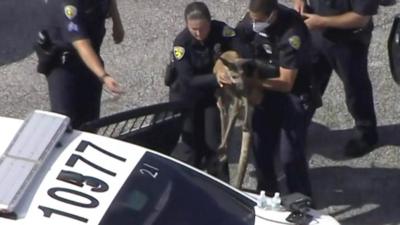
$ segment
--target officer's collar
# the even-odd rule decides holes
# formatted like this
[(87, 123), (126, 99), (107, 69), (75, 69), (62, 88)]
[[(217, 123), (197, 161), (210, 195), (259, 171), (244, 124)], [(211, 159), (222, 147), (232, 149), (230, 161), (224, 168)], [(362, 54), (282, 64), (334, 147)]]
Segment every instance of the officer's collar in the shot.
[(265, 34), (269, 36), (269, 35), (275, 31), (277, 27), (279, 27), (278, 25), (281, 20), (281, 11), (279, 7), (278, 7), (275, 12), (276, 12), (276, 15), (273, 21), (270, 26), (265, 29), (264, 32)]
[(208, 40), (209, 36), (204, 40), (202, 41), (198, 40), (192, 36), (191, 39), (191, 45), (194, 46), (201, 46), (206, 44), (207, 42), (207, 38)]

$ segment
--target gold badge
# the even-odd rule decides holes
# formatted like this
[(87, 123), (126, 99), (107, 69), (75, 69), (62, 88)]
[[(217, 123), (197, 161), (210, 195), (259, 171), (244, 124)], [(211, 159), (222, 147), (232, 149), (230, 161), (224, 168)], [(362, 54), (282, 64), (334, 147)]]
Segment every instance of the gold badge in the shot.
[(294, 49), (298, 50), (301, 46), (301, 40), (299, 36), (295, 35), (289, 38), (289, 43)]
[(224, 26), (222, 35), (224, 36), (222, 37), (234, 37), (236, 34), (235, 30), (228, 26)]
[(64, 12), (67, 18), (71, 20), (72, 19), (77, 15), (77, 8), (74, 6), (72, 5), (68, 5), (64, 7)]
[(174, 55), (177, 60), (178, 60), (182, 59), (185, 53), (185, 49), (184, 48), (179, 46), (175, 46), (173, 49)]

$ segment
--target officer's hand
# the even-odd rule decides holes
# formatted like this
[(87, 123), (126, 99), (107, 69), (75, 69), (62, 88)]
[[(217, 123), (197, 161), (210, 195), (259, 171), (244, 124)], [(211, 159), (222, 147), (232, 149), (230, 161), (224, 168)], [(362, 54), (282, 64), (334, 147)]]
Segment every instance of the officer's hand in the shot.
[(106, 89), (106, 91), (108, 91), (112, 94), (118, 96), (122, 94), (123, 94), (123, 92), (120, 87), (120, 86), (116, 80), (112, 77), (110, 76), (106, 76), (103, 78), (103, 82)]
[(230, 75), (229, 76), (229, 71), (227, 70), (221, 70), (216, 73), (218, 84), (219, 84), (221, 88), (222, 87), (226, 85), (232, 85), (233, 83), (233, 81)]
[(123, 25), (114, 24), (112, 30), (113, 28), (113, 34), (112, 32), (113, 39), (115, 44), (118, 44), (122, 42), (124, 38), (124, 30), (122, 26)]
[(294, 9), (301, 14), (303, 14), (305, 6), (305, 4), (304, 0), (296, 0), (292, 1), (294, 2)]
[(306, 19), (304, 21), (307, 26), (310, 30), (314, 30), (321, 29), (325, 27), (325, 18), (316, 14), (314, 14), (304, 13), (303, 11), (302, 16), (304, 16)]

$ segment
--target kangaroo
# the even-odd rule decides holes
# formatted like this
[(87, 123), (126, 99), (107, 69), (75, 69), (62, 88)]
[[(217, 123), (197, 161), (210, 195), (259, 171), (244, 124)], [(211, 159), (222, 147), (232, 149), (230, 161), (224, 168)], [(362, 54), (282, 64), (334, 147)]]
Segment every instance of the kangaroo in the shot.
[(248, 87), (246, 84), (246, 79), (257, 79), (255, 68), (252, 63), (252, 60), (246, 59), (241, 59), (238, 53), (234, 51), (227, 51), (220, 55), (214, 66), (213, 71), (215, 75), (219, 71), (225, 71), (232, 78), (233, 84), (224, 86), (216, 92), (217, 100), (217, 105), (220, 111), (221, 127), (221, 143), (218, 149), (219, 161), (223, 164), (227, 163), (227, 157), (228, 141), (236, 121), (239, 116), (242, 117), (241, 132), (242, 130), (242, 138), (240, 155), (236, 177), (233, 185), (238, 188), (241, 188), (247, 167), (248, 161), (249, 151), (252, 139), (252, 130), (251, 125), (254, 106), (261, 103), (263, 96), (263, 92), (261, 88)]

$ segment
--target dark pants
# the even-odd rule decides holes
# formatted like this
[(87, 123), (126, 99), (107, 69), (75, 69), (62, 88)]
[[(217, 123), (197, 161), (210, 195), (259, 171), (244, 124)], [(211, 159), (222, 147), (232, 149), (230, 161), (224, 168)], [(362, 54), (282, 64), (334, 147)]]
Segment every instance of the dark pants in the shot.
[(213, 104), (197, 104), (185, 112), (183, 114), (183, 124), (182, 128), (181, 141), (173, 151), (172, 156), (193, 166), (200, 168), (203, 160), (206, 160), (216, 156), (216, 151), (220, 142), (220, 120), (219, 111), (215, 103)]
[(77, 128), (85, 122), (99, 118), (100, 110), (100, 105), (102, 89), (102, 84), (92, 72), (84, 65), (80, 59), (71, 56), (71, 57), (66, 58), (65, 63), (53, 69), (47, 79), (48, 83), (51, 111), (69, 116), (71, 120), (71, 125), (73, 128)]
[(275, 93), (266, 93), (263, 103), (255, 108), (253, 119), (254, 143), (254, 153), (259, 179), (258, 189), (262, 189), (272, 193), (278, 191), (278, 182), (274, 163), (275, 155), (279, 153), (279, 158), (285, 174), (286, 175), (287, 187), (290, 193), (299, 192), (309, 196), (311, 195), (311, 187), (308, 174), (308, 165), (305, 154), (305, 145), (307, 126), (307, 114), (299, 98), (294, 95), (287, 95)]
[(343, 83), (344, 87), (347, 108), (354, 119), (356, 128), (362, 138), (375, 138), (376, 134), (376, 118), (373, 99), (372, 87), (368, 72), (368, 50), (370, 42), (370, 37), (365, 38), (365, 40), (335, 43), (322, 36), (321, 32), (312, 32), (312, 36), (316, 51), (316, 62), (314, 67), (320, 79), (321, 93), (324, 93), (329, 81), (330, 76), (333, 70), (337, 73)]

